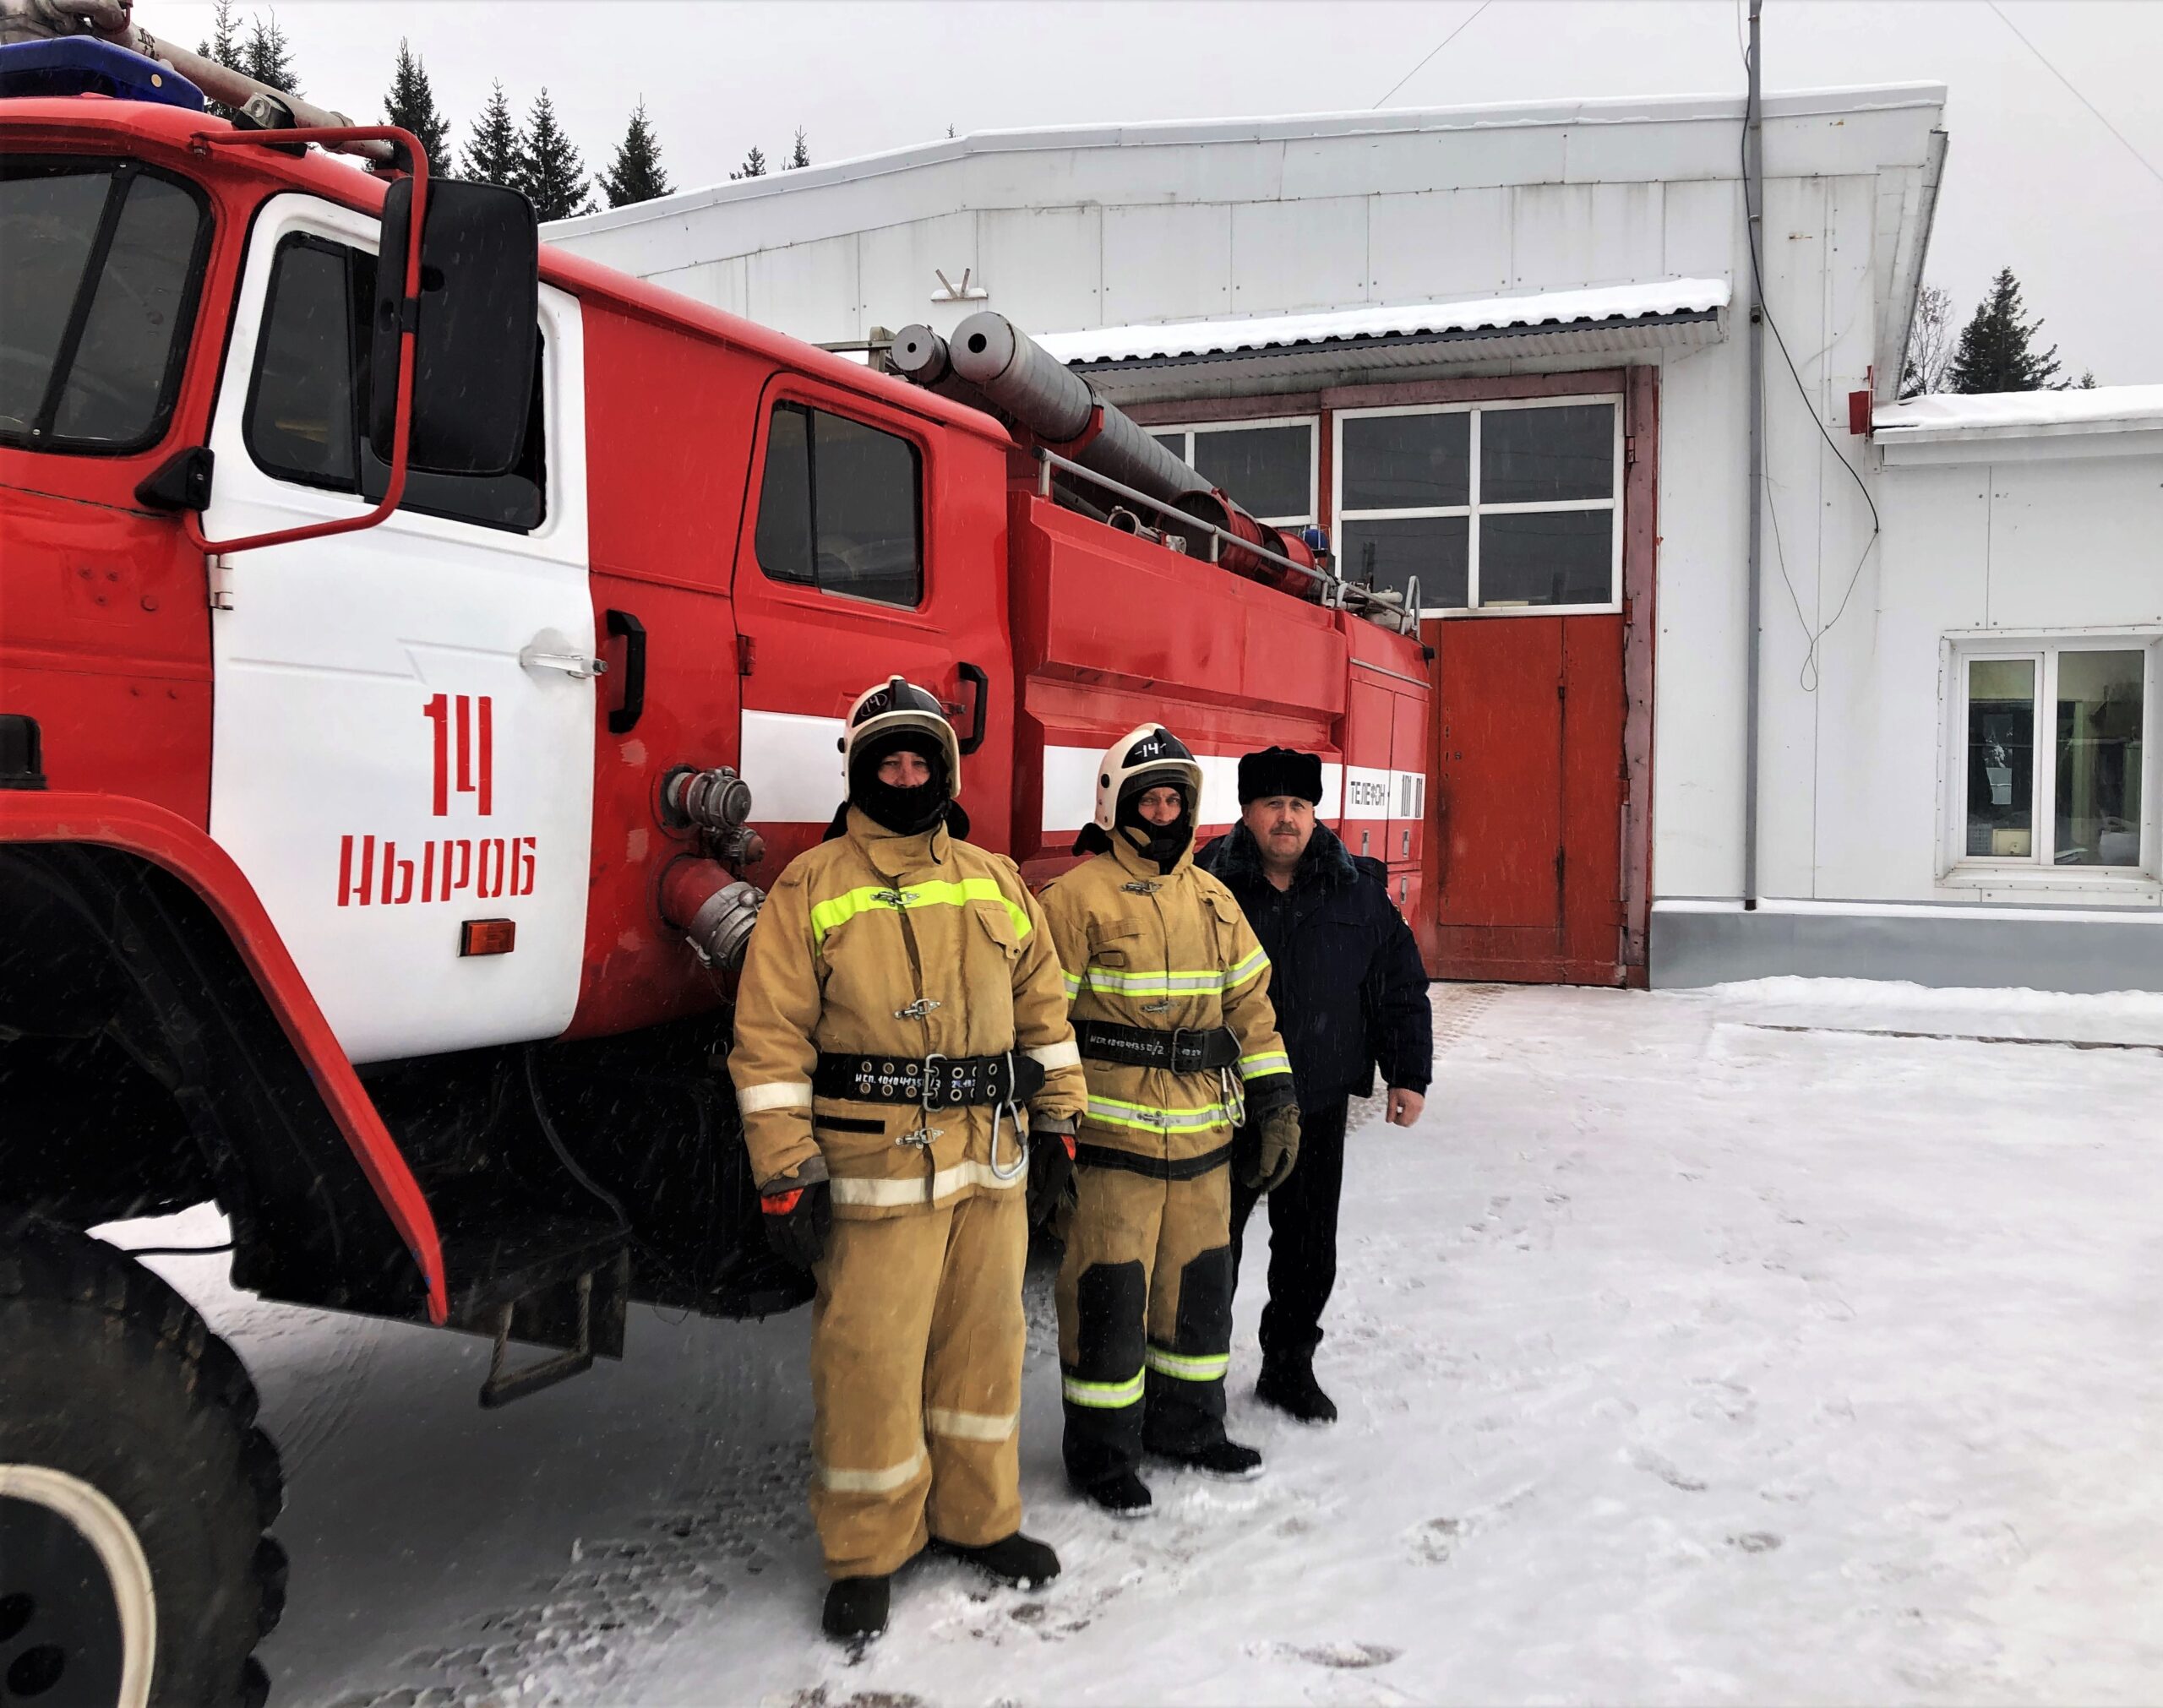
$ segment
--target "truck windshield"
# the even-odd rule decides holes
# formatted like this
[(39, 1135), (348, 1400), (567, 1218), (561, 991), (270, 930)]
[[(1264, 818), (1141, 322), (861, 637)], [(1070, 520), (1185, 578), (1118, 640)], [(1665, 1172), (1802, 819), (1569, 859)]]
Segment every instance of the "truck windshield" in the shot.
[(210, 227), (204, 199), (192, 187), (130, 161), (14, 157), (0, 159), (0, 441), (35, 449), (111, 454), (141, 449), (162, 438), (177, 389)]

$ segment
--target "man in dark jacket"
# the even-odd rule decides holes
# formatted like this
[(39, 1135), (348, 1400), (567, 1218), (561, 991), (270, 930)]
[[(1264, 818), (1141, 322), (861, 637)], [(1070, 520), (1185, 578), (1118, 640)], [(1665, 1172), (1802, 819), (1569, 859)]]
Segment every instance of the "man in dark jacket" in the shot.
[[(1269, 1297), (1259, 1333), (1265, 1358), (1257, 1396), (1305, 1422), (1333, 1422), (1338, 1409), (1313, 1376), (1312, 1356), (1321, 1338), (1320, 1319), (1333, 1286), (1348, 1099), (1371, 1094), (1377, 1062), (1387, 1088), (1387, 1121), (1408, 1127), (1419, 1118), (1432, 1071), (1432, 1025), (1425, 974), (1412, 932), (1389, 899), (1384, 865), (1354, 855), (1314, 816), (1323, 791), (1318, 757), (1274, 747), (1242, 758), (1238, 772), (1242, 823), (1208, 848), (1201, 862), (1233, 891), (1273, 965), (1272, 994), (1298, 1092), (1303, 1140), (1300, 1156), (1289, 1178), (1270, 1194)], [(1235, 1277), (1244, 1227), (1260, 1195), (1235, 1171), (1231, 1228)]]

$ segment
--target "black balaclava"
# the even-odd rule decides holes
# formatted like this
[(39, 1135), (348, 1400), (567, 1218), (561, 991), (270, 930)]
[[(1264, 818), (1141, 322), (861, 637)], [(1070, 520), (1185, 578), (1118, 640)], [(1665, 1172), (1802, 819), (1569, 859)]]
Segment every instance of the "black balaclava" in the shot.
[[(898, 835), (911, 835), (929, 831), (946, 819), (952, 803), (945, 756), (939, 743), (924, 732), (903, 728), (872, 737), (851, 756), (849, 801), (882, 827)], [(878, 769), (887, 757), (899, 751), (912, 751), (924, 759), (931, 772), (929, 781), (912, 788), (898, 787), (880, 781)]]
[[(1191, 843), (1194, 828), (1194, 812), (1186, 779), (1177, 772), (1144, 773), (1130, 781), (1117, 805), (1114, 819), (1122, 837), (1138, 854), (1157, 864), (1161, 873), (1170, 873)], [(1177, 788), (1182, 802), (1180, 816), (1170, 825), (1158, 826), (1141, 817), (1138, 806), (1141, 795), (1159, 786)]]

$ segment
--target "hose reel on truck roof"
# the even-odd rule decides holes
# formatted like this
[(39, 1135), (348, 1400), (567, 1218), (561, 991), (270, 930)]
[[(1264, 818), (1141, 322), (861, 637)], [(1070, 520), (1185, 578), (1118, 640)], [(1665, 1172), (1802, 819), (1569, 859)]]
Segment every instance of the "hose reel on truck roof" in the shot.
[(897, 331), (885, 358), (891, 370), (919, 386), (989, 414), (1031, 449), (1039, 463), (1039, 494), (1110, 525), (1324, 606), (1354, 608), (1409, 634), (1417, 611), (1399, 595), (1351, 586), (1319, 564), (1311, 545), (1256, 519), (1002, 315), (983, 310), (962, 321), (949, 340), (920, 323)]

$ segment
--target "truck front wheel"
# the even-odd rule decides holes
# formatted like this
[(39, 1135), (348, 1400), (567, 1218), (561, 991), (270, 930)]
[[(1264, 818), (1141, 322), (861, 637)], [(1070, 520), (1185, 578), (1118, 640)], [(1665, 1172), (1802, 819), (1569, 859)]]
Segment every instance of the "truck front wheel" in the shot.
[(256, 1423), (257, 1395), (236, 1354), (163, 1280), (111, 1245), (41, 1220), (0, 1216), (0, 1700), (75, 1704), (261, 1704), (268, 1683), (252, 1651), (283, 1610), (284, 1553), (265, 1533), (283, 1499), (277, 1452)]

